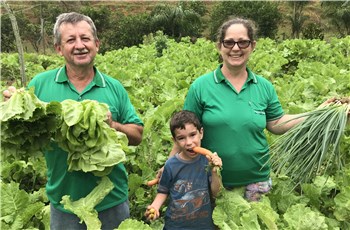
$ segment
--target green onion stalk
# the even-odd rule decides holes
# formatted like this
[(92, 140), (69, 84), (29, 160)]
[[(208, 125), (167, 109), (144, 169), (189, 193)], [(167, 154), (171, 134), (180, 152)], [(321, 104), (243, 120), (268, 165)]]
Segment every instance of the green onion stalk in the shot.
[(275, 139), (271, 146), (270, 152), (271, 156), (271, 166), (273, 170), (277, 175), (282, 174), (289, 176), (296, 184), (308, 183), (317, 175), (324, 175), (329, 169), (334, 168), (340, 171), (343, 167), (342, 154), (340, 150), (340, 145), (348, 120), (350, 105), (350, 98), (343, 98), (316, 110), (301, 114), (291, 120), (305, 117), (305, 119), (285, 133)]

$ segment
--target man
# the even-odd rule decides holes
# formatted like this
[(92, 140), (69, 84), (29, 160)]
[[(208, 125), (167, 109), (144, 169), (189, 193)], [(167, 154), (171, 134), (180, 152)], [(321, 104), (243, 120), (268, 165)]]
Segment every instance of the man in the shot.
[[(46, 102), (55, 101), (62, 101), (69, 98), (78, 101), (86, 99), (94, 100), (108, 104), (110, 111), (107, 122), (113, 128), (126, 134), (130, 145), (139, 145), (142, 139), (143, 123), (137, 115), (125, 89), (118, 80), (112, 78), (98, 71), (94, 64), (94, 60), (100, 45), (94, 22), (87, 16), (73, 12), (59, 15), (54, 27), (54, 44), (56, 52), (64, 57), (66, 63), (63, 67), (41, 73), (33, 78), (28, 87), (35, 87), (35, 93), (39, 99)], [(48, 173), (48, 181), (46, 187), (47, 194), (51, 204), (51, 229), (86, 229), (86, 224), (79, 224), (80, 218), (66, 210), (60, 202), (63, 195), (70, 195), (71, 199), (77, 200), (89, 194), (101, 178), (95, 176), (91, 173), (85, 173), (81, 171), (67, 172), (67, 153), (61, 149), (57, 145), (53, 145), (53, 149), (45, 152)], [(129, 217), (128, 190), (127, 174), (124, 165), (120, 163), (114, 167), (113, 171), (108, 175), (115, 187), (95, 208), (99, 214), (99, 218), (102, 224), (102, 229), (115, 229), (125, 219)], [(5, 98), (11, 96), (11, 92), (7, 90), (4, 94)]]

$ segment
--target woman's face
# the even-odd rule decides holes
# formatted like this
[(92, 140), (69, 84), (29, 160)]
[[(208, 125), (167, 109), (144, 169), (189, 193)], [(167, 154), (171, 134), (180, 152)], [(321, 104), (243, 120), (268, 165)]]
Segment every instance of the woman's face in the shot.
[[(251, 53), (254, 49), (255, 45), (255, 41), (251, 41), (251, 43), (244, 49), (242, 44), (240, 49), (237, 43), (231, 48), (226, 48), (222, 42), (219, 47), (219, 51), (221, 55), (223, 60), (223, 64), (229, 68), (240, 67), (245, 67)], [(232, 41), (245, 43), (249, 43), (250, 39), (248, 36), (248, 32), (246, 27), (242, 24), (232, 24), (227, 30), (223, 41), (229, 41), (225, 44), (230, 44), (230, 42), (232, 47)], [(247, 42), (241, 42), (245, 40)]]

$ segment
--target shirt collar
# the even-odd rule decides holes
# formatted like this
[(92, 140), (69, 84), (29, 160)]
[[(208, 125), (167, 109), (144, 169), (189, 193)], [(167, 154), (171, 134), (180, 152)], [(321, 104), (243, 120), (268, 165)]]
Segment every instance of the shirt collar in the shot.
[[(221, 70), (221, 69), (223, 65), (224, 64), (220, 64), (216, 70), (214, 70), (214, 79), (216, 83), (219, 83), (225, 80), (225, 78)], [(247, 67), (246, 69), (248, 73), (248, 77), (247, 82), (252, 82), (256, 84), (257, 84), (257, 78), (255, 74)]]
[[(94, 66), (94, 68), (93, 66), (95, 74), (93, 80), (94, 84), (100, 87), (106, 87), (106, 83), (104, 75)], [(58, 83), (68, 82), (68, 77), (66, 73), (66, 66), (62, 66), (57, 72), (55, 78), (55, 82)]]

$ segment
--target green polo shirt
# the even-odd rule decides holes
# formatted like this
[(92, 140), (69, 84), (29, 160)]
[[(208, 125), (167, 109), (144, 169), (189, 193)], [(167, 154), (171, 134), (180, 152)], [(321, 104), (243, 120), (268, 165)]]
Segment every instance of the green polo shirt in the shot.
[[(123, 123), (134, 123), (139, 125), (143, 125), (142, 121), (138, 117), (125, 89), (119, 81), (100, 72), (95, 68), (95, 75), (93, 80), (80, 94), (69, 81), (67, 76), (65, 67), (60, 68), (41, 73), (33, 78), (28, 87), (35, 86), (35, 93), (39, 99), (46, 102), (55, 101), (61, 102), (66, 99), (72, 99), (78, 101), (86, 99), (96, 100), (108, 104), (114, 120)], [(68, 172), (67, 157), (67, 153), (61, 149), (54, 143), (53, 148), (45, 153), (48, 181), (46, 185), (46, 192), (51, 203), (57, 208), (62, 211), (67, 212), (60, 203), (62, 196), (69, 194), (72, 200), (77, 200), (89, 194), (93, 188), (95, 188), (100, 180), (100, 178), (95, 176), (91, 173), (86, 173), (79, 171)], [(128, 199), (128, 186), (127, 173), (123, 164), (121, 163), (114, 167), (113, 171), (108, 176), (115, 185), (114, 189), (108, 194), (102, 202), (95, 207), (98, 212), (120, 204)]]
[(204, 130), (204, 136), (202, 142), (202, 146), (212, 151), (217, 152), (223, 162), (222, 179), (225, 187), (235, 187), (268, 180), (270, 172), (270, 166), (265, 164), (269, 158), (268, 154), (269, 149), (266, 137), (264, 133), (266, 126), (266, 122), (280, 118), (284, 114), (274, 88), (270, 82), (264, 78), (255, 74), (247, 68), (248, 78), (239, 94), (221, 72), (221, 65), (214, 71), (206, 74), (196, 79), (191, 86), (186, 97), (183, 109), (195, 112), (202, 122)]

